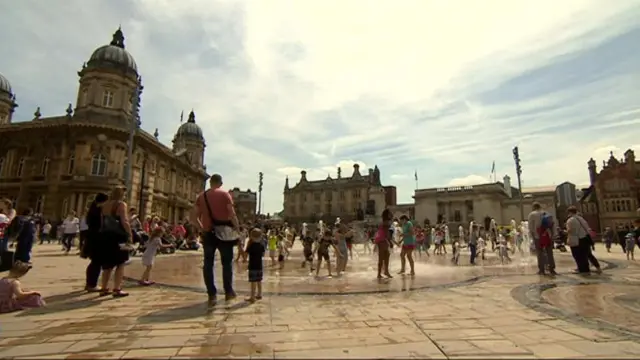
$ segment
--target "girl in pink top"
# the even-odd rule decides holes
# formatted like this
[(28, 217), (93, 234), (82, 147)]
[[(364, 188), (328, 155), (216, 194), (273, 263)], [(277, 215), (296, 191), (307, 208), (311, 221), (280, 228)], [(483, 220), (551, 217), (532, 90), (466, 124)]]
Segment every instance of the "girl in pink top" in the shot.
[(41, 307), (46, 304), (39, 293), (35, 291), (24, 291), (21, 286), (19, 279), (27, 273), (31, 269), (31, 265), (20, 261), (16, 261), (6, 277), (0, 279), (0, 313), (6, 313), (24, 309)]

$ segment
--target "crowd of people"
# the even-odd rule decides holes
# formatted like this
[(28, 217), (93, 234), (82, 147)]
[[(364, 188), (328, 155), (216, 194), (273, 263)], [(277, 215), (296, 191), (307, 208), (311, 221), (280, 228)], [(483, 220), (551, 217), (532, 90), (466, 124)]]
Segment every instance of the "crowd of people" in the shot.
[[(233, 286), (233, 261), (247, 263), (247, 276), (251, 286), (250, 296), (245, 300), (253, 302), (262, 299), (263, 268), (265, 261), (275, 268), (283, 269), (297, 238), (301, 240), (303, 251), (302, 267), (309, 267), (310, 275), (319, 276), (324, 265), (329, 277), (341, 276), (347, 272), (354, 242), (363, 243), (365, 252), (377, 253), (377, 279), (392, 278), (389, 268), (390, 256), (396, 246), (400, 249), (400, 275), (415, 276), (414, 251), (420, 256), (445, 256), (451, 248), (451, 262), (457, 265), (464, 249), (468, 250), (470, 264), (475, 265), (478, 257), (484, 260), (490, 242), (503, 263), (510, 261), (509, 253), (530, 251), (521, 246), (525, 236), (531, 240), (531, 250), (536, 256), (540, 275), (555, 275), (554, 240), (560, 238), (570, 247), (576, 266), (576, 273), (588, 274), (592, 265), (599, 273), (600, 265), (593, 253), (595, 235), (573, 206), (568, 209), (569, 216), (565, 224), (555, 224), (553, 218), (536, 203), (528, 217), (527, 235), (524, 227), (502, 232), (472, 223), (468, 232), (461, 231), (459, 236), (450, 238), (446, 223), (433, 226), (415, 224), (405, 215), (395, 218), (389, 209), (385, 209), (377, 225), (357, 229), (338, 220), (333, 224), (321, 224), (313, 228), (306, 224), (273, 226), (264, 223), (240, 224), (235, 213), (233, 201), (228, 191), (222, 189), (222, 177), (216, 173), (210, 179), (210, 189), (199, 195), (189, 219), (176, 224), (168, 224), (157, 217), (138, 218), (136, 209), (128, 207), (125, 201), (126, 189), (122, 186), (115, 187), (110, 194), (98, 193), (85, 213), (79, 219), (73, 211), (56, 227), (34, 215), (30, 208), (18, 214), (10, 201), (4, 200), (0, 206), (0, 270), (10, 272), (0, 283), (0, 312), (45, 305), (39, 293), (22, 290), (19, 279), (32, 268), (31, 250), (38, 237), (41, 243), (58, 240), (64, 252), (68, 254), (78, 238), (79, 255), (90, 260), (86, 270), (85, 290), (103, 296), (124, 297), (129, 295), (123, 289), (124, 270), (131, 256), (140, 253), (143, 270), (138, 283), (144, 286), (152, 285), (152, 271), (156, 255), (163, 252), (203, 249), (203, 280), (207, 290), (209, 307), (216, 306), (218, 292), (214, 279), (215, 252), (220, 252), (223, 288), (226, 302), (237, 298)], [(640, 237), (640, 220), (636, 220), (635, 227), (624, 234), (623, 250), (631, 260)], [(613, 238), (607, 229), (602, 236), (609, 252)], [(13, 252), (9, 250), (10, 244), (15, 244)]]

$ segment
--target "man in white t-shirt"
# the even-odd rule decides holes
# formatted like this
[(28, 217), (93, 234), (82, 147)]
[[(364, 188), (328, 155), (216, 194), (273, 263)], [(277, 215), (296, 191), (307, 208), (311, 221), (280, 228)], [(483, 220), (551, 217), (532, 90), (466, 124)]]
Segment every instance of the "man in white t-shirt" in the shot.
[(65, 248), (65, 253), (67, 254), (69, 253), (74, 242), (75, 237), (79, 234), (79, 220), (76, 216), (74, 210), (68, 214), (66, 219), (64, 220), (62, 225), (63, 231), (63, 237), (62, 241)]

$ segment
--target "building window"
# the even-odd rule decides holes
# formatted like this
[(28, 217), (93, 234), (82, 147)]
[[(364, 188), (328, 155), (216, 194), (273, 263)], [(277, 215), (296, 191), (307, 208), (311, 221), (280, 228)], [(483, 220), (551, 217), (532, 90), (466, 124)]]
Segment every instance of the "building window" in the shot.
[(107, 161), (106, 157), (102, 154), (97, 154), (92, 157), (91, 175), (96, 176), (106, 176)]
[(23, 174), (23, 170), (24, 168), (25, 158), (23, 157), (19, 159), (18, 165), (16, 171), (16, 175), (17, 177), (21, 177)]
[(113, 107), (114, 99), (114, 94), (113, 92), (109, 90), (105, 90), (103, 93), (102, 104), (103, 107), (111, 108)]
[(72, 155), (69, 157), (68, 164), (67, 174), (69, 175), (73, 175), (75, 166), (75, 155)]
[(341, 200), (345, 200), (345, 192), (341, 190), (339, 193), (339, 199)]
[(461, 214), (459, 210), (455, 210), (454, 213), (454, 221), (456, 222), (460, 222), (461, 220)]
[(88, 89), (83, 89), (81, 95), (81, 106), (85, 106), (88, 105)]
[(45, 197), (46, 196), (42, 195), (37, 198), (36, 203), (35, 209), (35, 213), (42, 214), (44, 211), (44, 201)]
[(2, 177), (4, 166), (5, 161), (4, 157), (2, 158), (0, 158), (0, 177)]
[(46, 177), (48, 172), (49, 162), (50, 164), (50, 159), (47, 157), (46, 156), (43, 160), (41, 170), (41, 175)]
[(321, 197), (321, 194), (319, 192), (315, 192), (317, 193), (314, 193), (314, 200), (319, 201), (320, 201)]

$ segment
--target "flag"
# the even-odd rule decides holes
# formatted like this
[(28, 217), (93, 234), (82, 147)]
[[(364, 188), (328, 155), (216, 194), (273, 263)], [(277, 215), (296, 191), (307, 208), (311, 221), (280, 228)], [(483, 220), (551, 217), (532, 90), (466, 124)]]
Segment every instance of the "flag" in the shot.
[(183, 112), (182, 110), (180, 117), (180, 123), (184, 122), (183, 121), (184, 110)]
[(493, 161), (491, 170), (491, 174), (494, 174), (495, 172), (495, 161)]
[(415, 170), (414, 175), (415, 182), (416, 181), (418, 181), (418, 177), (417, 170)]

